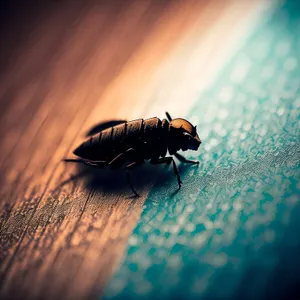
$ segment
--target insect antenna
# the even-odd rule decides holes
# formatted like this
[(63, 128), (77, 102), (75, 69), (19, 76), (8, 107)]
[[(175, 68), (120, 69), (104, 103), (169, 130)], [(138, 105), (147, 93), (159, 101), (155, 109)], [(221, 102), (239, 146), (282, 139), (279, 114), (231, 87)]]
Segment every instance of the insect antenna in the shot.
[(172, 118), (168, 112), (166, 112), (166, 115), (169, 122), (173, 121), (172, 120)]

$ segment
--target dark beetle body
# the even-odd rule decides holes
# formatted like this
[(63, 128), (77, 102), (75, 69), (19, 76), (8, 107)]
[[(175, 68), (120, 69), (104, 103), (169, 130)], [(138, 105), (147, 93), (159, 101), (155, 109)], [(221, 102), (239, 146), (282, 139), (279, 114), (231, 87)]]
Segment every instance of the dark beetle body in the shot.
[(162, 122), (159, 118), (155, 118), (145, 119), (147, 120), (140, 119), (120, 124), (101, 131), (97, 134), (92, 136), (75, 150), (74, 154), (84, 159), (99, 161), (105, 161), (109, 162), (121, 153), (124, 153), (131, 148), (135, 150), (141, 158), (148, 159), (157, 159), (166, 155), (167, 151), (167, 137), (169, 122), (165, 118)]
[[(167, 151), (176, 157), (181, 161), (187, 163), (199, 163), (196, 161), (187, 160), (176, 152), (180, 150), (197, 150), (201, 143), (201, 141), (196, 131), (196, 127), (186, 120), (178, 118), (173, 120), (167, 112), (167, 119), (161, 120), (157, 117), (146, 119), (139, 119), (127, 122), (123, 120), (115, 121), (110, 121), (96, 126), (90, 132), (91, 136), (76, 149), (74, 150), (74, 154), (80, 157), (80, 159), (67, 159), (64, 161), (80, 162), (93, 167), (102, 168), (108, 165), (112, 168), (117, 168), (123, 166), (130, 158), (131, 162), (126, 167), (128, 181), (134, 193), (137, 195), (132, 186), (130, 178), (129, 171), (146, 160), (150, 160), (150, 164), (160, 164), (164, 163), (169, 164), (173, 161), (173, 168), (177, 178), (180, 189), (181, 182), (176, 164), (172, 156), (166, 157)], [(112, 127), (111, 124), (117, 124)]]

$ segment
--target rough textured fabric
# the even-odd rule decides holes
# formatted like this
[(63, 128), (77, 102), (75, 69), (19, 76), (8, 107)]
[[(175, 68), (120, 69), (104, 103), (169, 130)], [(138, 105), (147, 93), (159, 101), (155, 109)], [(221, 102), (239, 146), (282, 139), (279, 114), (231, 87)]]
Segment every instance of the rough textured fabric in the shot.
[(300, 2), (290, 1), (276, 11), (268, 22), (260, 27), (223, 71), (213, 86), (199, 97), (198, 103), (186, 117), (198, 128), (199, 135), (203, 142), (196, 157), (192, 151), (189, 158), (201, 160), (200, 167), (180, 165), (183, 188), (176, 194), (176, 182), (173, 177), (161, 178), (148, 196), (141, 219), (128, 241), (128, 252), (120, 269), (114, 276), (106, 290), (106, 298), (116, 297), (147, 298), (190, 298), (215, 299), (219, 297), (254, 299), (270, 297), (287, 297), (299, 283), (300, 261), (299, 255), (300, 243), (300, 174), (299, 170), (300, 156)]

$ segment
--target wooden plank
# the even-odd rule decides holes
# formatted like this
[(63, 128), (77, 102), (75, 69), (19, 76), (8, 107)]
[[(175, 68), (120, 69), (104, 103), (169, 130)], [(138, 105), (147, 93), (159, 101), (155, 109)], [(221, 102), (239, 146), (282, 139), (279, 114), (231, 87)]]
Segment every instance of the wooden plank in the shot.
[[(0, 298), (41, 298), (45, 299), (60, 298), (81, 299), (95, 297), (102, 289), (121, 259), (128, 236), (138, 220), (147, 193), (156, 177), (154, 168), (146, 167), (138, 171), (135, 178), (141, 197), (133, 200), (122, 172), (116, 174), (91, 171), (89, 176), (76, 177), (79, 171), (76, 166), (63, 164), (60, 159), (71, 155), (72, 150), (83, 138), (83, 133), (97, 121), (112, 118), (139, 118), (151, 105), (153, 96), (160, 88), (157, 74), (165, 70), (170, 81), (176, 75), (165, 62), (171, 57), (187, 57), (192, 49), (180, 56), (182, 47), (190, 45), (191, 36), (201, 41), (210, 27), (215, 27), (215, 19), (221, 19), (233, 2), (191, 1), (136, 1), (105, 1), (100, 3), (95, 1), (64, 1), (49, 3), (46, 11), (39, 11), (39, 17), (33, 18), (33, 26), (20, 30), (22, 39), (11, 41), (12, 52), (5, 51), (0, 65), (4, 67), (0, 77), (1, 115), (0, 138), (1, 191), (0, 198)], [(204, 22), (201, 33), (195, 34)]]

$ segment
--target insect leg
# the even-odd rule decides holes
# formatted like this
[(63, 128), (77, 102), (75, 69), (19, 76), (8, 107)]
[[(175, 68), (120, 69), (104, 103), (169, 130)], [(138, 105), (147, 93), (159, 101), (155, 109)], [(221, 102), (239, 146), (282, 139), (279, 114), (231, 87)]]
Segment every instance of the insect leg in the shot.
[(86, 165), (94, 167), (101, 168), (105, 167), (107, 164), (107, 162), (105, 161), (95, 161), (91, 160), (77, 159), (64, 159), (63, 161), (67, 162), (82, 163)]
[(155, 165), (157, 164), (161, 164), (165, 163), (169, 165), (172, 161), (173, 164), (173, 168), (175, 176), (176, 175), (179, 188), (180, 190), (182, 182), (180, 178), (179, 172), (176, 164), (173, 158), (174, 157), (162, 157), (164, 158), (154, 159), (156, 160), (151, 159), (150, 162), (150, 163)]
[(64, 159), (61, 161), (68, 162), (79, 163), (83, 163), (85, 162), (81, 159)]
[(63, 159), (64, 162), (68, 162), (81, 163), (85, 164), (89, 166), (101, 167), (106, 165), (108, 163), (105, 161), (97, 161), (81, 159)]
[(139, 160), (134, 162), (126, 166), (126, 174), (128, 183), (131, 189), (136, 196), (139, 196), (133, 187), (131, 180), (131, 175), (130, 171), (136, 167), (140, 165), (145, 161), (143, 160)]
[(106, 167), (107, 163), (107, 161), (95, 161), (85, 160), (84, 163), (88, 166), (94, 167), (97, 168), (102, 168)]
[(130, 157), (135, 159), (136, 161), (133, 162), (127, 165), (125, 170), (128, 183), (131, 189), (136, 196), (139, 196), (133, 187), (131, 180), (131, 177), (130, 170), (134, 169), (134, 168), (142, 163), (143, 163), (144, 160), (142, 159), (138, 159), (136, 155), (135, 156), (135, 151), (133, 148), (129, 148), (125, 153), (122, 153), (118, 155), (112, 160), (109, 162), (109, 166), (112, 168), (117, 168), (121, 166), (126, 160), (126, 159)]
[(122, 153), (118, 155), (113, 159), (109, 162), (109, 166), (112, 168), (117, 168), (121, 166), (125, 161), (126, 158), (124, 153)]
[(199, 164), (199, 161), (189, 160), (187, 159), (183, 156), (177, 153), (175, 153), (174, 156), (180, 161), (184, 163), (197, 164)]
[(121, 166), (132, 153), (134, 153), (135, 150), (133, 148), (129, 148), (125, 153), (121, 153), (118, 155), (113, 159), (109, 162), (109, 166), (112, 168), (117, 168)]

